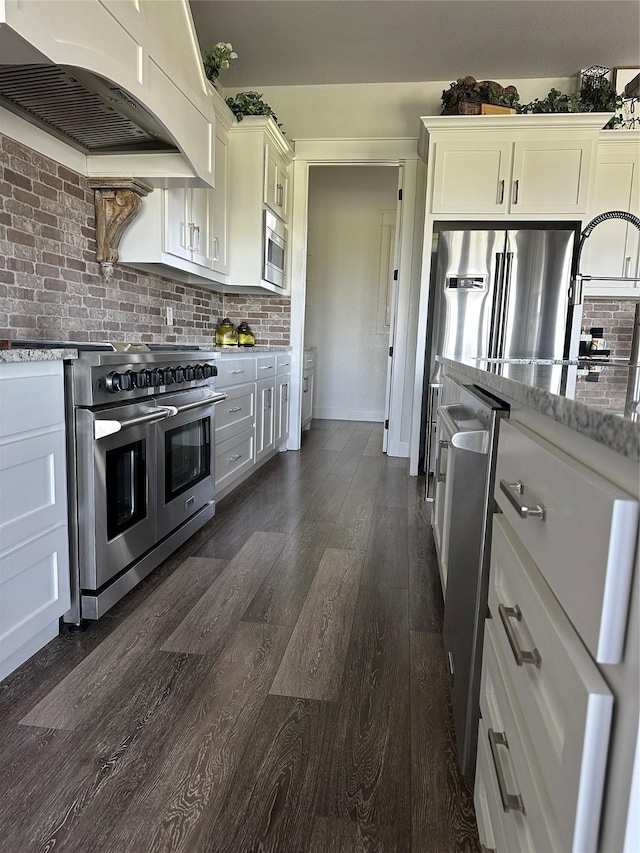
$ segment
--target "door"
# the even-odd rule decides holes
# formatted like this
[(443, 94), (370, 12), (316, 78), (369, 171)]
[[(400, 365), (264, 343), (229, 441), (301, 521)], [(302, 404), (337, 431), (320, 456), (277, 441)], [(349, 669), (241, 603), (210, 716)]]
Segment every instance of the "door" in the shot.
[(223, 274), (228, 274), (228, 138), (226, 132), (224, 136), (216, 134), (215, 163), (216, 187), (211, 191), (212, 201), (210, 223), (211, 227), (209, 236), (211, 265), (214, 270)]
[(399, 249), (401, 218), (402, 214), (401, 203), (404, 169), (400, 166), (398, 178), (398, 198), (396, 210), (383, 213), (380, 255), (380, 284), (384, 286), (384, 290), (379, 291), (379, 314), (385, 313), (379, 320), (381, 327), (388, 329), (389, 341), (385, 393), (383, 444), (382, 450), (386, 453), (388, 448), (389, 430), (391, 419), (391, 393), (393, 385), (393, 360), (397, 320), (399, 264)]
[(273, 451), (275, 439), (275, 419), (274, 400), (275, 380), (271, 379), (262, 381), (257, 383), (257, 407), (256, 430), (256, 463)]
[(213, 435), (214, 400), (225, 398), (209, 389), (203, 388), (176, 394), (162, 396), (162, 406), (175, 407), (175, 413), (157, 424), (157, 463), (159, 493), (158, 504), (158, 531), (160, 539), (167, 535), (204, 506), (212, 502), (214, 498), (213, 461), (214, 448)]
[(510, 191), (510, 214), (535, 213), (546, 215), (586, 212), (589, 182), (594, 145), (591, 139), (578, 138), (555, 140), (535, 140), (515, 143), (514, 154), (513, 179)]
[(276, 436), (275, 440), (276, 446), (280, 445), (282, 441), (288, 437), (289, 431), (289, 398), (290, 376), (278, 377), (276, 381)]
[(430, 382), (438, 382), (441, 370), (435, 362), (435, 355), (443, 355), (449, 358), (460, 360), (486, 357), (489, 355), (494, 297), (498, 289), (502, 267), (502, 257), (504, 246), (504, 231), (444, 231), (439, 234), (435, 291), (430, 373)]
[[(497, 323), (499, 329), (497, 355), (506, 358), (537, 358), (563, 359), (565, 351), (569, 305), (569, 292), (573, 255), (574, 231), (564, 230), (521, 230), (508, 232), (505, 260), (505, 285), (502, 314)], [(545, 366), (531, 365), (531, 371), (546, 375), (547, 388), (558, 391), (562, 370), (561, 365)]]
[(165, 244), (167, 252), (187, 260), (191, 260), (191, 248), (190, 207), (190, 196), (191, 190), (184, 188), (178, 187), (163, 190), (165, 207)]
[(211, 268), (213, 263), (215, 247), (211, 245), (213, 228), (212, 219), (214, 196), (214, 191), (210, 189), (198, 188), (190, 190), (191, 200), (190, 218), (188, 225), (190, 232), (191, 260), (199, 265)]
[(434, 184), (432, 207), (433, 213), (485, 213), (502, 214), (506, 212), (506, 183), (509, 177), (512, 142), (503, 140), (492, 142), (437, 142), (435, 148)]

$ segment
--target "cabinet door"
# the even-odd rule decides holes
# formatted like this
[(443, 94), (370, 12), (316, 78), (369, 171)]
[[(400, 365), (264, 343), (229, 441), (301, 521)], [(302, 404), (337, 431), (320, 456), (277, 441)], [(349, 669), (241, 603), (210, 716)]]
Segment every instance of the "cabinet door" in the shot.
[(191, 242), (193, 229), (190, 220), (190, 200), (191, 190), (184, 188), (173, 188), (164, 190), (165, 210), (165, 251), (169, 253), (188, 260), (191, 260)]
[[(640, 215), (640, 150), (637, 139), (628, 146), (612, 148), (607, 147), (599, 153), (594, 190), (589, 219), (604, 211), (621, 210)], [(601, 277), (637, 277), (640, 273), (640, 232), (630, 224), (618, 219), (598, 224), (584, 245), (580, 271), (586, 275)], [(585, 295), (596, 296), (640, 296), (640, 283), (610, 281), (585, 283)]]
[(435, 142), (434, 184), (432, 208), (433, 213), (505, 213), (507, 209), (506, 196), (506, 185), (509, 175), (512, 145), (511, 141), (500, 141), (490, 142)]
[(312, 371), (305, 371), (303, 375), (302, 412), (302, 427), (305, 428), (310, 424), (312, 418), (313, 388), (314, 375)]
[(228, 274), (228, 135), (216, 135), (215, 162), (216, 187), (212, 192), (212, 207), (210, 221), (209, 245), (210, 249), (211, 265), (214, 270), (223, 274)]
[(273, 450), (275, 442), (275, 394), (275, 379), (258, 382), (256, 430), (256, 463), (261, 460)]
[(277, 151), (267, 143), (265, 149), (265, 189), (264, 202), (272, 211), (282, 219), (286, 219), (287, 208), (288, 171), (286, 165)]
[(276, 395), (277, 407), (276, 418), (277, 416), (276, 437), (275, 443), (278, 445), (288, 437), (289, 431), (289, 398), (290, 376), (282, 376), (277, 379)]
[(509, 189), (510, 213), (538, 213), (542, 214), (585, 213), (588, 200), (589, 180), (594, 143), (583, 138), (562, 140), (535, 140), (515, 143), (512, 183)]
[(191, 189), (190, 220), (188, 224), (191, 236), (191, 260), (199, 265), (212, 268), (214, 264), (214, 254), (215, 248), (212, 244), (212, 229), (214, 198), (214, 190), (207, 188)]

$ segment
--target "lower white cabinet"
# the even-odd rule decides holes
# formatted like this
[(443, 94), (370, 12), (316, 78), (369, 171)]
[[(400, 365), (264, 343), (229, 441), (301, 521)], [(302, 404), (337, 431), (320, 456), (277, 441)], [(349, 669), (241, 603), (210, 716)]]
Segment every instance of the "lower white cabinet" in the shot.
[(274, 450), (275, 446), (275, 379), (271, 378), (257, 383), (258, 418), (256, 424), (256, 435), (255, 458), (256, 462), (260, 462)]
[(309, 349), (304, 351), (303, 356), (303, 377), (302, 394), (301, 417), (301, 425), (303, 430), (310, 428), (312, 418), (315, 370), (315, 349)]
[(255, 468), (262, 464), (283, 446), (289, 432), (289, 392), (291, 357), (290, 352), (263, 354), (248, 352), (222, 355), (217, 362), (217, 374), (216, 389), (226, 392), (228, 398), (216, 406), (215, 447), (215, 478), (217, 499), (224, 497), (248, 477)]
[(63, 374), (63, 361), (40, 361), (25, 363), (0, 363), (0, 679), (5, 677), (58, 634), (60, 617), (70, 606), (69, 550), (67, 524), (66, 461)]

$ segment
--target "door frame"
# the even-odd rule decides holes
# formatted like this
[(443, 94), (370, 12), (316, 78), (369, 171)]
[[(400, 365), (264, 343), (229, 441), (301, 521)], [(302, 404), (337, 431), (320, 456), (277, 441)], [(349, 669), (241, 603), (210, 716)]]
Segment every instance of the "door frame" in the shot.
[(291, 343), (292, 349), (291, 398), (296, 401), (291, 410), (291, 427), (286, 449), (300, 450), (301, 435), (302, 348), (304, 344), (309, 180), (309, 167), (327, 165), (366, 166), (370, 165), (398, 167), (403, 180), (397, 252), (398, 281), (396, 295), (393, 366), (389, 394), (389, 429), (387, 433), (387, 453), (392, 456), (409, 457), (410, 436), (402, 437), (403, 408), (410, 414), (412, 401), (403, 406), (406, 383), (410, 394), (413, 390), (411, 381), (405, 383), (407, 360), (415, 360), (415, 332), (410, 315), (411, 287), (414, 276), (414, 242), (417, 249), (421, 240), (414, 240), (414, 234), (418, 181), (418, 155), (416, 139), (295, 140), (295, 157), (293, 163), (293, 184), (290, 240)]

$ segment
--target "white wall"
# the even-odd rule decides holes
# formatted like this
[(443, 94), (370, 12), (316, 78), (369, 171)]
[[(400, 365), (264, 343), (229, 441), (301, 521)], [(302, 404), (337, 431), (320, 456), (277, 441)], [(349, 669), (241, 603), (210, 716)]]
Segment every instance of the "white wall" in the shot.
[[(449, 88), (450, 81), (431, 82), (294, 86), (246, 86), (244, 90), (254, 88), (263, 95), (263, 99), (273, 108), (289, 140), (304, 139), (379, 138), (418, 137), (420, 115), (440, 115), (442, 90)], [(552, 86), (566, 92), (575, 92), (578, 86), (577, 77), (498, 81), (505, 85), (512, 84), (517, 87), (522, 104), (546, 96)], [(225, 90), (225, 95), (233, 94), (236, 89)], [(468, 73), (464, 68), (460, 74)]]
[(382, 212), (395, 210), (399, 169), (391, 167), (316, 166), (310, 168), (309, 189), (309, 224), (305, 335), (305, 346), (317, 347), (317, 363), (315, 372), (313, 418), (379, 421), (384, 419), (385, 390), (388, 344), (388, 332), (380, 331), (378, 297)]

